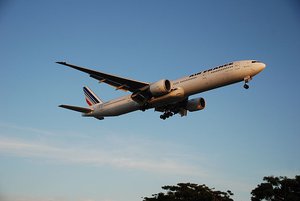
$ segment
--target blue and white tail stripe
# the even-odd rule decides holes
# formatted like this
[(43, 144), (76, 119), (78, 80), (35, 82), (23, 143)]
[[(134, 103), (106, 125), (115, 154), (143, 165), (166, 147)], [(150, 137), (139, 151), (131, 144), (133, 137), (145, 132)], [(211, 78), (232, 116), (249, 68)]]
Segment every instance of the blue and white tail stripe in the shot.
[(96, 95), (95, 94), (92, 90), (85, 86), (84, 88), (83, 86), (83, 90), (85, 95), (86, 101), (89, 106), (92, 106), (99, 103), (103, 103), (103, 101)]

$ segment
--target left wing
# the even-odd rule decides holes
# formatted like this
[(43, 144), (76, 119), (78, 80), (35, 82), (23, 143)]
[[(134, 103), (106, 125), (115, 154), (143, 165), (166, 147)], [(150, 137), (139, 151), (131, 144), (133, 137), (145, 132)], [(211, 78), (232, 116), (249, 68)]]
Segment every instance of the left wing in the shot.
[(99, 80), (99, 82), (103, 82), (114, 87), (118, 90), (122, 90), (134, 92), (138, 91), (138, 90), (149, 86), (149, 83), (142, 82), (124, 78), (122, 77), (117, 76), (104, 73), (89, 69), (81, 67), (66, 63), (67, 62), (56, 62), (56, 63), (67, 66), (86, 73), (88, 74), (93, 78)]

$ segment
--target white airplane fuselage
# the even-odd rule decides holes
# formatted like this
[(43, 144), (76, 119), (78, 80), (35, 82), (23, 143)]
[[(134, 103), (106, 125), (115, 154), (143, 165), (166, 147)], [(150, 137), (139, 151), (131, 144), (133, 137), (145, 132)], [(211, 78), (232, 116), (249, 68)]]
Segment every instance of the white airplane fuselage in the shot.
[[(157, 97), (153, 97), (149, 100), (145, 109), (156, 108), (168, 104), (176, 103), (185, 100), (192, 95), (228, 85), (239, 82), (245, 81), (245, 88), (248, 88), (247, 82), (248, 82), (256, 75), (264, 69), (266, 65), (258, 61), (252, 60), (246, 60), (242, 61), (238, 61), (219, 66), (206, 70), (184, 77), (174, 80), (170, 81), (172, 90), (167, 94)], [(84, 113), (83, 116), (96, 117), (94, 118), (102, 119), (109, 116), (116, 116), (124, 114), (138, 110), (141, 110), (141, 104), (137, 102), (132, 99), (132, 94), (125, 96), (103, 103), (96, 104), (92, 106), (93, 111), (89, 113)]]

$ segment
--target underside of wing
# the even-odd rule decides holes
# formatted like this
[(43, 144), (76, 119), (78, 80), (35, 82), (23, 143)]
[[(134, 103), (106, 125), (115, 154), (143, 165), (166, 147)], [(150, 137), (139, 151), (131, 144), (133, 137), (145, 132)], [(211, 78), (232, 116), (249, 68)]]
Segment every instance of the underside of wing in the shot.
[(199, 111), (204, 109), (206, 104), (205, 101), (205, 99), (201, 97), (197, 98), (190, 99), (186, 98), (185, 100), (177, 102), (172, 104), (164, 105), (159, 107), (155, 107), (155, 111), (163, 112), (164, 114), (160, 116), (161, 119), (165, 119), (178, 113), (182, 116), (186, 116), (188, 111), (191, 112)]
[(155, 107), (155, 111), (166, 113), (164, 112), (172, 112), (174, 114), (180, 113), (181, 114), (183, 109), (184, 111), (185, 109), (185, 101), (181, 101), (176, 103), (170, 104), (168, 104), (163, 106), (157, 107)]
[(104, 73), (97, 71), (81, 67), (66, 63), (67, 62), (56, 62), (56, 63), (67, 66), (86, 73), (90, 75), (90, 77), (91, 77), (98, 80), (101, 82), (105, 83), (114, 87), (118, 90), (122, 90), (134, 92), (138, 91), (138, 90), (148, 86), (150, 84), (148, 83), (142, 82), (134, 80), (128, 79), (121, 77)]

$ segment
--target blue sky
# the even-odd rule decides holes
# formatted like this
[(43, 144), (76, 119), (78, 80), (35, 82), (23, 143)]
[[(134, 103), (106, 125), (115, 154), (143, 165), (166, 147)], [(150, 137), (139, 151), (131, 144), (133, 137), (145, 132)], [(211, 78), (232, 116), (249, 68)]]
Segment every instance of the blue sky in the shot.
[[(299, 97), (299, 81), (300, 26), (299, 1), (242, 1), (64, 1), (1, 1), (0, 6), (0, 64), (1, 72), (0, 87), (1, 91), (0, 118), (0, 199), (7, 201), (138, 201), (161, 191), (161, 186), (185, 182), (204, 184), (222, 191), (232, 190), (235, 200), (250, 200), (250, 192), (268, 175), (294, 176), (300, 172)], [(126, 94), (96, 81), (81, 73), (56, 64), (55, 61), (64, 61), (118, 75), (147, 82), (163, 79), (174, 79), (218, 65), (242, 59), (257, 59), (267, 64), (267, 68), (250, 83), (250, 90), (244, 90), (241, 83), (196, 95), (205, 98), (207, 103), (205, 110), (193, 113), (184, 118), (177, 116), (164, 121), (159, 119), (159, 113), (151, 111), (132, 113), (115, 118), (108, 118), (103, 121), (81, 117), (79, 114), (56, 107), (61, 103), (85, 106), (82, 90), (82, 86), (87, 85), (105, 101)]]

